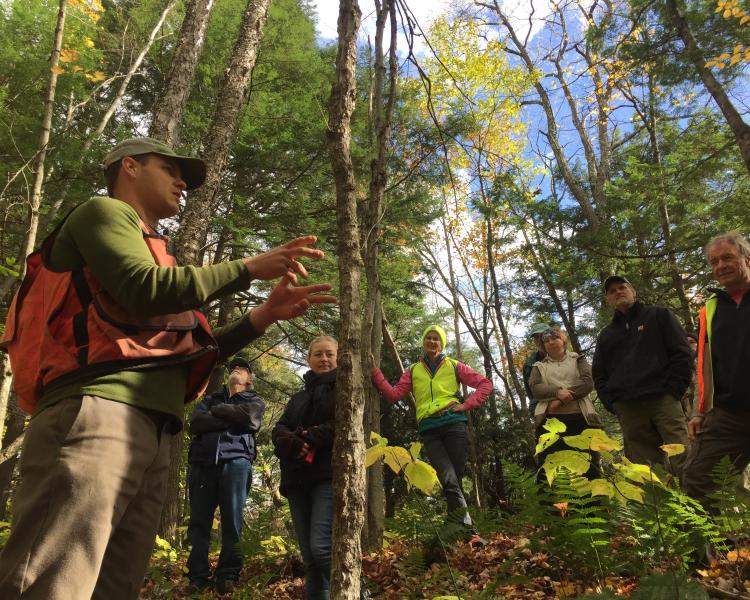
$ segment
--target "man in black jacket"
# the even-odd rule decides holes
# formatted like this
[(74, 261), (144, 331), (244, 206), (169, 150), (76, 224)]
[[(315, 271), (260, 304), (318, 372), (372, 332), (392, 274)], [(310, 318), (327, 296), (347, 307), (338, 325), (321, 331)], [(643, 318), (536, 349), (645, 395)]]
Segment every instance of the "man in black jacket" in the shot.
[(668, 309), (656, 306), (646, 306), (637, 300), (636, 291), (625, 277), (614, 275), (606, 279), (604, 286), (607, 302), (615, 311), (612, 321), (598, 334), (592, 369), (595, 388), (602, 403), (609, 411), (616, 414), (621, 425), (627, 458), (633, 462), (644, 464), (661, 464), (677, 475), (681, 475), (684, 453), (671, 458), (671, 465), (660, 446), (664, 444), (688, 444), (687, 425), (681, 399), (690, 382), (692, 373), (692, 359), (684, 331), (674, 316)]
[(685, 466), (684, 489), (711, 509), (715, 509), (707, 501), (716, 487), (712, 471), (723, 457), (727, 457), (738, 471), (742, 471), (750, 462), (750, 395), (747, 370), (750, 363), (750, 258), (750, 244), (744, 236), (734, 231), (712, 238), (706, 248), (706, 255), (714, 277), (722, 289), (710, 289), (712, 293), (700, 313), (700, 319), (697, 405), (688, 427), (693, 442)]
[(243, 559), (237, 547), (243, 523), (243, 512), (252, 478), (252, 463), (256, 454), (254, 436), (261, 426), (266, 403), (251, 389), (254, 375), (247, 359), (237, 357), (229, 365), (230, 374), (226, 385), (221, 391), (208, 395), (198, 404), (190, 419), (189, 430), (193, 437), (189, 451), (189, 495), (191, 512), (188, 530), (188, 538), (192, 547), (187, 566), (192, 589), (196, 591), (209, 586), (211, 575), (208, 557), (210, 538), (215, 510), (218, 505), (221, 516), (221, 552), (214, 576), (218, 592), (227, 593), (238, 580)]

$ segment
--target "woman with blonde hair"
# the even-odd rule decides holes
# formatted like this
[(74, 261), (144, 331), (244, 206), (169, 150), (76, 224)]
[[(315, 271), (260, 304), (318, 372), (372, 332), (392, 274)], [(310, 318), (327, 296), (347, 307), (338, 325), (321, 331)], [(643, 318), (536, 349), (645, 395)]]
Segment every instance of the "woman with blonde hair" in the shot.
[(333, 337), (322, 335), (313, 339), (309, 347), (307, 360), (310, 368), (303, 376), (305, 387), (292, 396), (283, 413), (272, 432), (272, 439), (281, 467), (280, 491), (288, 499), (293, 523), (306, 571), (306, 593), (309, 600), (328, 599), (331, 558), (333, 510), (332, 471), (332, 450), (335, 432), (334, 419), (335, 388), (338, 344)]
[[(424, 332), (422, 338), (424, 353), (417, 362), (405, 371), (395, 387), (390, 385), (379, 369), (373, 368), (372, 375), (374, 384), (388, 402), (393, 403), (413, 392), (415, 400), (418, 430), (431, 465), (435, 468), (447, 502), (449, 516), (457, 516), (466, 526), (472, 526), (461, 484), (466, 464), (468, 448), (467, 417), (464, 413), (481, 405), (493, 390), (492, 382), (465, 364), (445, 355), (446, 333), (440, 325), (430, 325)], [(460, 396), (460, 384), (477, 389), (464, 400)]]

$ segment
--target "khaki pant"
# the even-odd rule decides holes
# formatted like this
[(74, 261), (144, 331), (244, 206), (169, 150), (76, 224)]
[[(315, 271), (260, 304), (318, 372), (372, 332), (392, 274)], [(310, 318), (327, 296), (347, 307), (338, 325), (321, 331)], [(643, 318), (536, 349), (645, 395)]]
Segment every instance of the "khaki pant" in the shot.
[(625, 456), (632, 462), (642, 464), (661, 465), (675, 475), (681, 477), (685, 457), (685, 453), (674, 456), (668, 459), (666, 453), (660, 449), (660, 445), (678, 443), (688, 447), (687, 424), (686, 417), (681, 402), (669, 395), (658, 398), (633, 401), (617, 401), (613, 407), (621, 426), (623, 436)]
[(703, 429), (692, 445), (685, 464), (683, 487), (688, 494), (706, 504), (707, 496), (717, 488), (713, 480), (712, 470), (723, 457), (728, 456), (738, 472), (742, 472), (750, 461), (750, 409), (731, 410), (717, 406), (707, 413), (703, 422)]
[(14, 519), (10, 536), (0, 558), (0, 597), (4, 600), (86, 600), (90, 598), (112, 600), (132, 600), (138, 597), (159, 522), (169, 464), (172, 435), (162, 430), (148, 414), (129, 405), (92, 396), (64, 399), (33, 417), (27, 431), (20, 466), (21, 484), (15, 496)]

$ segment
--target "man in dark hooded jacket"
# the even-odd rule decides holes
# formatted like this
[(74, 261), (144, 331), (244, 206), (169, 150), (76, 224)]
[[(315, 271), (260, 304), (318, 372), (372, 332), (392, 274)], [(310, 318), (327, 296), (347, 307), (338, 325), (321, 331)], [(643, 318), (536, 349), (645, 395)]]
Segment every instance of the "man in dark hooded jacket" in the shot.
[(191, 511), (188, 535), (192, 547), (187, 566), (191, 586), (196, 591), (209, 586), (211, 575), (208, 557), (210, 538), (215, 510), (218, 505), (221, 516), (221, 552), (214, 576), (218, 592), (227, 593), (239, 578), (243, 558), (237, 548), (243, 523), (243, 512), (252, 478), (252, 463), (256, 455), (255, 436), (261, 425), (266, 403), (251, 389), (254, 375), (250, 364), (245, 358), (234, 358), (229, 365), (230, 374), (226, 385), (221, 391), (208, 395), (199, 403), (190, 419), (189, 430), (193, 437), (189, 451), (189, 494)]

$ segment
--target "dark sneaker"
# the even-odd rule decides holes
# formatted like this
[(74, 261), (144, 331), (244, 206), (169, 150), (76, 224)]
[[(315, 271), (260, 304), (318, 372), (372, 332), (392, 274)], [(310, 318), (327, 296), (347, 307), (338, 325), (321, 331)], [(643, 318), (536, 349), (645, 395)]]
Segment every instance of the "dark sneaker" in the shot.
[(194, 580), (189, 582), (187, 590), (189, 594), (197, 594), (207, 590), (210, 588), (210, 582), (203, 580)]
[(226, 594), (231, 592), (236, 586), (236, 582), (232, 580), (219, 580), (216, 584), (216, 591), (220, 594)]

